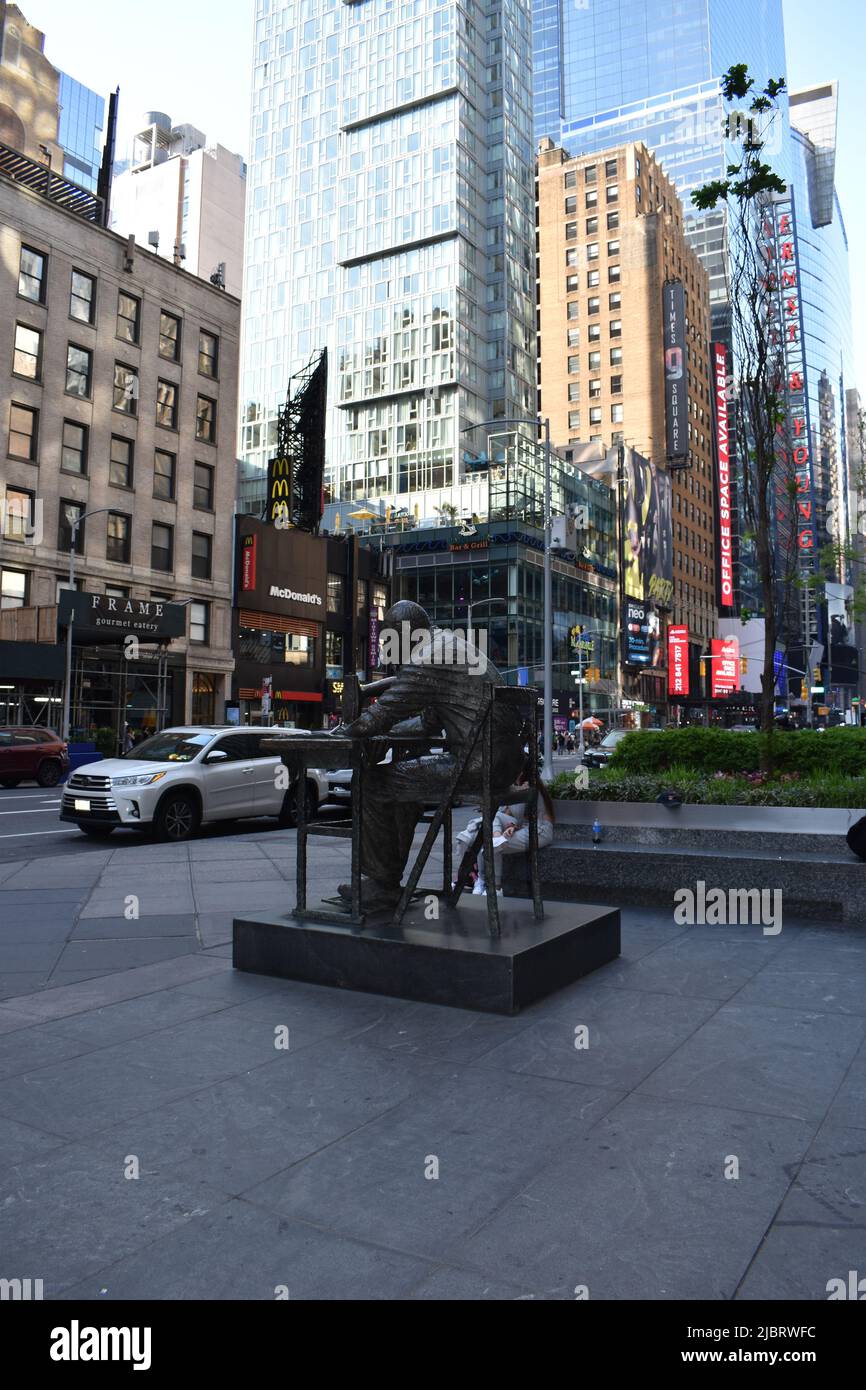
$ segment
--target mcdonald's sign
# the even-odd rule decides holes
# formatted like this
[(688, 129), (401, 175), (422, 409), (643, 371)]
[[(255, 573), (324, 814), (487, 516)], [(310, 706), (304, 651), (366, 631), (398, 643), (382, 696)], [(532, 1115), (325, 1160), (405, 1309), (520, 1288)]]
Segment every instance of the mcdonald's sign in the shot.
[(242, 592), (255, 592), (257, 585), (257, 536), (253, 534), (242, 537)]
[(267, 480), (267, 521), (272, 524), (281, 519), (283, 526), (290, 523), (291, 512), (292, 479), (290, 461), (282, 456), (269, 460)]

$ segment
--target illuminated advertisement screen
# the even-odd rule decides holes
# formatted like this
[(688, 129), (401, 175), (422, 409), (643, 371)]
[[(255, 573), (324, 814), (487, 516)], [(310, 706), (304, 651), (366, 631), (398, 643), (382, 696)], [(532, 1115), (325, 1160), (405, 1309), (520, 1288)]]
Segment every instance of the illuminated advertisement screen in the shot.
[(669, 626), (668, 631), (668, 691), (670, 695), (689, 696), (689, 659), (688, 644), (689, 638), (687, 626)]
[(672, 491), (671, 476), (633, 450), (625, 452), (623, 491), (622, 557), (625, 597), (651, 602), (661, 608), (670, 608), (673, 594)]

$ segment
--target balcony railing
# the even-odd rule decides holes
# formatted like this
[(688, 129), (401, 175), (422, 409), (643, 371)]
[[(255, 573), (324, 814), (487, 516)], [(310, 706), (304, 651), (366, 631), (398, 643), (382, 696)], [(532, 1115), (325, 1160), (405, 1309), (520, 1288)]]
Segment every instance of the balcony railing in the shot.
[(22, 184), (61, 207), (95, 223), (103, 225), (103, 200), (54, 172), (47, 165), (35, 162), (23, 154), (0, 142), (0, 174), (11, 180)]

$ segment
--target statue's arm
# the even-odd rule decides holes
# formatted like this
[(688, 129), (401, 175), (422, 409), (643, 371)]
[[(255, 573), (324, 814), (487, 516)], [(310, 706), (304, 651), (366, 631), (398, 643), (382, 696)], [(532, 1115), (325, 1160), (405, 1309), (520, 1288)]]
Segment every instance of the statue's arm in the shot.
[[(363, 712), (354, 722), (346, 727), (343, 732), (350, 737), (366, 737), (391, 731), (396, 725), (401, 724), (401, 733), (430, 732), (426, 720), (426, 711), (431, 703), (432, 687), (430, 672), (423, 667), (406, 666), (400, 670), (390, 687), (381, 694), (376, 703)], [(412, 721), (412, 727), (408, 728), (403, 725), (403, 721)]]

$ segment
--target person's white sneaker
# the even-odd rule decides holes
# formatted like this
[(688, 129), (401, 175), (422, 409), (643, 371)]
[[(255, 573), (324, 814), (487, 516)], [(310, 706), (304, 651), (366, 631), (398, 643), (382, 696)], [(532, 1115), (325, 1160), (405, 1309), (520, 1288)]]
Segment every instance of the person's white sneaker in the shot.
[(486, 884), (479, 879), (474, 884), (472, 892), (473, 895), (486, 895)]

